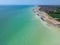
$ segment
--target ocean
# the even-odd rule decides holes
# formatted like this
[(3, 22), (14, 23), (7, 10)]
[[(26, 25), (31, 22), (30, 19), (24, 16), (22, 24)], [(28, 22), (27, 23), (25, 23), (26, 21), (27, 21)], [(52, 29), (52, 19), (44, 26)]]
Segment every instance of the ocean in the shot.
[(32, 9), (36, 7), (32, 5), (1, 5), (0, 8), (0, 45), (60, 45), (60, 41), (59, 43), (60, 39), (60, 34), (59, 36), (60, 32), (59, 34), (60, 31), (55, 31), (46, 27), (47, 26), (44, 26), (40, 20), (40, 18), (33, 13)]

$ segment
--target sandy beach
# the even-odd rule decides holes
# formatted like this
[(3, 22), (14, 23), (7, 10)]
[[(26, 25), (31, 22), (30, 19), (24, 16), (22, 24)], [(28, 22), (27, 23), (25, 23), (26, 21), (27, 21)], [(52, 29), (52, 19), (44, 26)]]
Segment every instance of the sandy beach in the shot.
[(39, 7), (35, 7), (37, 8), (33, 9), (34, 13), (36, 13), (41, 19), (49, 24), (50, 24), (56, 27), (60, 27), (60, 22), (56, 20), (43, 11), (38, 10), (41, 8)]

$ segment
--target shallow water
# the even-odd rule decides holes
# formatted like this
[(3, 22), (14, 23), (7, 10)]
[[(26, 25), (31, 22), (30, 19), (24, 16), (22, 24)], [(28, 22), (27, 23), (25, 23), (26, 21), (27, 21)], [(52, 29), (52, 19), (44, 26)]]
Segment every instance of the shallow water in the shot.
[(40, 18), (33, 13), (32, 10), (34, 7), (35, 6), (28, 6), (22, 5), (24, 6), (20, 5), (22, 6), (0, 6), (0, 45), (53, 45), (57, 44), (55, 45), (60, 44), (59, 40), (60, 41), (59, 37), (60, 39), (60, 35), (58, 35), (59, 33), (59, 31), (52, 31), (52, 28), (51, 30), (45, 26), (44, 25), (43, 23), (42, 25), (42, 21), (41, 23)]

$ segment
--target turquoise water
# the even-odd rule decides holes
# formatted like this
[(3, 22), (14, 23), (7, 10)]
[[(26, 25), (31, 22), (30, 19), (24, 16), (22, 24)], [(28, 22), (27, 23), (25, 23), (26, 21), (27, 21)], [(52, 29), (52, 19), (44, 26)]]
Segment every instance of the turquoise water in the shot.
[[(36, 15), (32, 12), (32, 10), (35, 6), (25, 6), (23, 5), (23, 6), (21, 5), (21, 6), (0, 6), (0, 45), (55, 45), (55, 43), (57, 44), (56, 42), (58, 41), (59, 44), (59, 38), (57, 39), (57, 37), (56, 34), (55, 34), (56, 32), (50, 30), (44, 26)], [(55, 42), (54, 41), (55, 40)], [(56, 40), (55, 39), (56, 39)], [(57, 40), (57, 41), (56, 41)]]

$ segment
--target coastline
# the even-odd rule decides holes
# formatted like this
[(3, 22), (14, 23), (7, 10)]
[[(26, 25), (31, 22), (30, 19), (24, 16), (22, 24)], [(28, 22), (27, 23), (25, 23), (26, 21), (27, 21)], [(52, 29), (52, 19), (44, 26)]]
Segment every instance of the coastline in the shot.
[(52, 17), (48, 15), (48, 14), (43, 11), (40, 11), (39, 8), (41, 7), (35, 7), (33, 10), (33, 11), (36, 15), (40, 17), (40, 19), (44, 22), (46, 22), (46, 26), (47, 25), (51, 27), (57, 28), (58, 29), (59, 28), (60, 30), (60, 22), (56, 20)]

